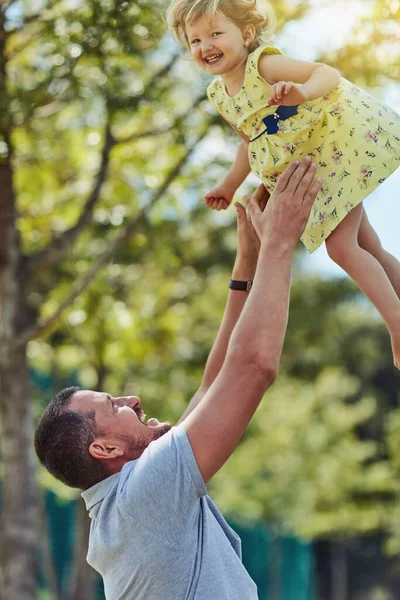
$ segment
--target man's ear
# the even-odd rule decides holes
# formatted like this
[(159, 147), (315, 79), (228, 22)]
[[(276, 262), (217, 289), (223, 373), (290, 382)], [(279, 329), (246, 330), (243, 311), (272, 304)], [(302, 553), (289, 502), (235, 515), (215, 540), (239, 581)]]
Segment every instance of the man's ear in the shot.
[(110, 443), (105, 440), (100, 439), (96, 439), (90, 444), (89, 448), (89, 452), (93, 458), (104, 461), (111, 460), (123, 456), (124, 452), (122, 448)]

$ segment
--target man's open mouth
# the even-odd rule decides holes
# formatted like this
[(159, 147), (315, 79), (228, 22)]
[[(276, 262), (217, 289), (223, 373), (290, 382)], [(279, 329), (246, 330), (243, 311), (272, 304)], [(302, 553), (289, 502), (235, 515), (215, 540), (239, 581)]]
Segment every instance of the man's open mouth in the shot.
[(146, 415), (142, 409), (138, 406), (137, 405), (134, 409), (134, 411), (136, 414), (139, 420), (144, 424), (145, 424), (145, 421)]
[(137, 406), (133, 409), (137, 416), (139, 421), (146, 426), (153, 427), (160, 425), (160, 422), (155, 418), (151, 418), (146, 421), (147, 416), (142, 409), (138, 406)]

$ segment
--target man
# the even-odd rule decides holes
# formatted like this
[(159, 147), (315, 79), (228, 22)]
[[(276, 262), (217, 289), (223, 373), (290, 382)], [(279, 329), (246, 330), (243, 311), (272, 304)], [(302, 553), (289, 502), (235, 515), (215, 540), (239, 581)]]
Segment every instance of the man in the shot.
[[(229, 527), (207, 494), (206, 484), (232, 454), (266, 391), (275, 379), (287, 324), (292, 257), (294, 248), (306, 224), (312, 204), (321, 186), (320, 180), (313, 181), (316, 167), (308, 157), (300, 163), (292, 163), (281, 177), (269, 201), (262, 185), (247, 201), (247, 211), (238, 203), (238, 249), (226, 308), (219, 332), (208, 360), (201, 385), (176, 428), (152, 418), (146, 421), (137, 396), (112, 397), (105, 393), (70, 388), (59, 393), (52, 401), (41, 418), (36, 430), (35, 445), (38, 456), (51, 473), (68, 485), (85, 490), (82, 494), (92, 520), (87, 561), (103, 576), (106, 600), (257, 600), (257, 588), (242, 565), (240, 539)], [(246, 283), (254, 279), (252, 288)]]

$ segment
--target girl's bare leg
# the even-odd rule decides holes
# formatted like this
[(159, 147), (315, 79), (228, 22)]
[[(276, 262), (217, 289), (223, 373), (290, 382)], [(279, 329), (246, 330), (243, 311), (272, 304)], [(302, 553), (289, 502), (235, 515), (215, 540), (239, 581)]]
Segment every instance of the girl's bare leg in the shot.
[(391, 337), (392, 348), (395, 366), (400, 369), (400, 300), (385, 270), (379, 261), (368, 251), (359, 245), (359, 232), (364, 211), (361, 203), (350, 212), (347, 216), (330, 235), (325, 242), (329, 256), (345, 270), (379, 311), (387, 326)]
[(358, 234), (358, 242), (361, 247), (377, 259), (385, 271), (398, 297), (400, 298), (400, 262), (382, 247), (381, 243), (378, 236), (369, 221), (365, 211), (363, 208), (361, 221)]

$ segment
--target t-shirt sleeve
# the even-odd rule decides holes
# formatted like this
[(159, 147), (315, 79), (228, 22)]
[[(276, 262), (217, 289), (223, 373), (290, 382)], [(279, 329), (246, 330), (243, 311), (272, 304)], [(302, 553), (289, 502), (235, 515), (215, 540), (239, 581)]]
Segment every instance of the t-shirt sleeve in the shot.
[(150, 444), (138, 460), (126, 464), (121, 472), (119, 498), (125, 511), (150, 532), (173, 544), (182, 543), (182, 537), (188, 530), (188, 526), (195, 523), (200, 509), (200, 498), (208, 493), (203, 480), (187, 435), (182, 424)]

